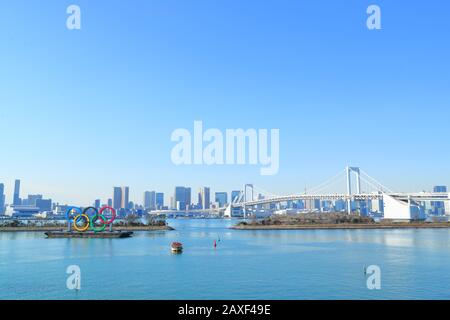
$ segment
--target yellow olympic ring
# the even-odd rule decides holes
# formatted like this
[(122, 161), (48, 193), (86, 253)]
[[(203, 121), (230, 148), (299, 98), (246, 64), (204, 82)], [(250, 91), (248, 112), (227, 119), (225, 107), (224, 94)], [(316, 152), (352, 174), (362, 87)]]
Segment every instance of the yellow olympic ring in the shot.
[[(89, 228), (90, 224), (90, 220), (88, 216), (89, 215), (84, 214), (80, 214), (74, 217), (74, 219), (73, 227), (76, 231), (80, 232), (84, 232), (85, 231)], [(84, 217), (86, 222), (85, 221), (85, 225), (83, 227), (79, 227), (77, 224), (77, 221), (82, 218), (83, 217)]]

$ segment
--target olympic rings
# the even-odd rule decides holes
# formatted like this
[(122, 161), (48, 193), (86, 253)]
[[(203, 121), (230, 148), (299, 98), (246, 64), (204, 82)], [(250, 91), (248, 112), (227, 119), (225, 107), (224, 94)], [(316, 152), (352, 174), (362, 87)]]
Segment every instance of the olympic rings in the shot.
[(105, 206), (101, 208), (99, 214), (100, 212), (100, 216), (103, 217), (103, 212), (107, 209), (109, 209), (111, 211), (112, 217), (111, 219), (105, 222), (106, 221), (102, 220), (104, 224), (112, 224), (116, 217), (116, 212), (113, 207), (107, 206)]
[(66, 212), (66, 217), (68, 221), (69, 219), (69, 221), (74, 219), (74, 216), (71, 217), (70, 214), (76, 212), (79, 214), (82, 214), (81, 209), (77, 207), (69, 207)]
[[(90, 227), (92, 231), (97, 232), (101, 232), (105, 230), (107, 226), (112, 224), (116, 218), (116, 213), (115, 209), (109, 206), (105, 206), (100, 209), (100, 213), (97, 208), (91, 207), (87, 207), (82, 212), (81, 208), (75, 207), (69, 207), (66, 212), (66, 217), (69, 222), (73, 221), (73, 227), (76, 231), (81, 232), (87, 231)], [(111, 217), (108, 221), (104, 214), (103, 214), (105, 210), (109, 210), (111, 213)], [(94, 211), (94, 215), (90, 218), (88, 212), (89, 210)], [(82, 219), (84, 222), (82, 226), (77, 225)], [(98, 221), (102, 225), (98, 227), (94, 224)]]
[[(83, 232), (87, 230), (88, 229), (90, 224), (89, 223), (89, 217), (85, 214), (80, 214), (80, 215), (75, 216), (73, 226), (75, 230), (79, 232)], [(84, 218), (85, 224), (81, 227), (79, 227), (76, 222), (82, 218)]]
[[(107, 225), (104, 223), (105, 219), (101, 214), (100, 216), (97, 214), (91, 219), (90, 224), (91, 229), (95, 232), (99, 232), (104, 231)], [(102, 226), (100, 227), (96, 227), (95, 224), (96, 221), (99, 220), (99, 217), (102, 223)]]

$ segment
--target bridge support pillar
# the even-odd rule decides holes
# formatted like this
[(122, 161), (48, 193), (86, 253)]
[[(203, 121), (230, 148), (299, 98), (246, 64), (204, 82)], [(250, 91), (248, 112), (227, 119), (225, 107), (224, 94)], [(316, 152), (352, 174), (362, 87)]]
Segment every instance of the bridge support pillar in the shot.
[(352, 210), (351, 205), (351, 197), (352, 193), (351, 186), (351, 172), (353, 171), (356, 175), (356, 192), (357, 194), (361, 194), (361, 186), (360, 171), (359, 167), (353, 167), (347, 166), (346, 168), (347, 188), (347, 196), (348, 194), (349, 198), (347, 201), (347, 207), (348, 214), (351, 214)]

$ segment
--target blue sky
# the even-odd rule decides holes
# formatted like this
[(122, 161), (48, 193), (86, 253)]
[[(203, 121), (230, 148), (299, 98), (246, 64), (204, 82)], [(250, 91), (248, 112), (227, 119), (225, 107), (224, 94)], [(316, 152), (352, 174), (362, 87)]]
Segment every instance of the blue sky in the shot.
[[(51, 1), (15, 1), (2, 1), (0, 5), (0, 129), (1, 144), (0, 179), (6, 186), (7, 202), (11, 201), (14, 178), (22, 179), (22, 194), (41, 193), (60, 202), (89, 204), (96, 198), (111, 198), (113, 185), (130, 185), (131, 200), (141, 202), (143, 190), (157, 190), (172, 194), (174, 185), (209, 185), (216, 191), (229, 191), (249, 182), (278, 194), (300, 192), (325, 180), (349, 164), (359, 166), (385, 184), (399, 191), (419, 191), (437, 184), (450, 184), (449, 142), (450, 88), (449, 1), (363, 1), (287, 0), (247, 1), (221, 0)], [(178, 128), (192, 129), (194, 120), (202, 120), (206, 128), (280, 128), (280, 172), (274, 176), (259, 176), (259, 166), (173, 166), (170, 157), (172, 131)], [(371, 4), (380, 5), (382, 12), (382, 31), (369, 31), (366, 27), (366, 8)], [(66, 30), (66, 7), (73, 3), (81, 7), (82, 30)]]

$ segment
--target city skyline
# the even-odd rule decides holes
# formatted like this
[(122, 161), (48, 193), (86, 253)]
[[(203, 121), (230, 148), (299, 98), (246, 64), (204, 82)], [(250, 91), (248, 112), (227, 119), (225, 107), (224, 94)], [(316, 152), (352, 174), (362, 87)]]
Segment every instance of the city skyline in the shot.
[[(89, 203), (98, 198), (108, 199), (111, 186), (131, 186), (130, 198), (141, 200), (143, 191), (157, 189), (168, 195), (176, 185), (194, 186), (198, 184), (217, 187), (220, 191), (236, 189), (249, 182), (281, 194), (297, 193), (318, 184), (348, 164), (359, 166), (393, 189), (411, 192), (430, 188), (435, 185), (450, 185), (450, 150), (442, 145), (442, 137), (448, 136), (450, 69), (450, 64), (441, 63), (450, 55), (450, 45), (446, 40), (450, 23), (446, 15), (450, 8), (450, 4), (435, 0), (429, 1), (425, 10), (421, 4), (402, 1), (376, 1), (382, 10), (383, 30), (369, 31), (366, 26), (368, 4), (354, 0), (324, 5), (317, 1), (256, 2), (230, 3), (201, 0), (194, 3), (139, 0), (135, 6), (115, 2), (104, 11), (105, 2), (79, 1), (83, 21), (81, 30), (66, 30), (66, 6), (48, 0), (30, 3), (20, 0), (2, 6), (0, 21), (6, 41), (0, 43), (0, 62), (5, 76), (0, 79), (0, 135), (2, 139), (1, 181), (9, 195), (16, 177), (24, 182), (22, 189), (27, 194), (46, 194), (62, 202)], [(261, 177), (258, 165), (211, 166), (203, 165), (178, 166), (171, 162), (171, 133), (180, 128), (192, 130), (193, 122), (202, 121), (205, 127), (222, 130), (241, 128), (267, 129), (280, 128), (280, 163), (278, 175)]]
[[(214, 203), (231, 203), (239, 194), (239, 192), (246, 192), (246, 184), (240, 188), (233, 188), (229, 190), (202, 186), (198, 188), (198, 192), (191, 192), (196, 187), (184, 186), (174, 186), (172, 192), (166, 192), (158, 189), (153, 191), (147, 190), (139, 191), (135, 191), (130, 198), (130, 186), (113, 187), (109, 196), (101, 197), (92, 197), (92, 200), (82, 203), (74, 201), (60, 201), (51, 195), (40, 192), (30, 193), (22, 190), (22, 179), (14, 179), (14, 191), (10, 195), (10, 201), (8, 201), (8, 190), (4, 182), (0, 181), (0, 207), (7, 205), (23, 205), (28, 206), (33, 204), (37, 201), (44, 201), (46, 207), (46, 200), (61, 205), (76, 205), (81, 207), (85, 207), (93, 205), (99, 207), (96, 203), (110, 206), (116, 209), (134, 209), (134, 206), (140, 206), (145, 209), (149, 209), (153, 210), (158, 209), (158, 204), (162, 207), (166, 207), (170, 209), (185, 210), (191, 205), (198, 205), (200, 209), (210, 209), (210, 205)], [(415, 191), (420, 192), (447, 192), (447, 185), (438, 184)], [(437, 208), (444, 206), (440, 202), (430, 203)], [(254, 200), (265, 195), (261, 193), (253, 194)], [(177, 202), (182, 201), (178, 197), (186, 199), (179, 209)], [(148, 206), (146, 203), (154, 203), (156, 207)], [(135, 197), (139, 192), (142, 195)], [(307, 189), (302, 191), (307, 193)], [(209, 204), (204, 205), (205, 201)], [(298, 192), (299, 195), (304, 192)], [(16, 204), (14, 201), (20, 201)], [(128, 206), (133, 203), (133, 206)], [(373, 190), (370, 192), (377, 192)], [(180, 196), (178, 192), (182, 193)]]

